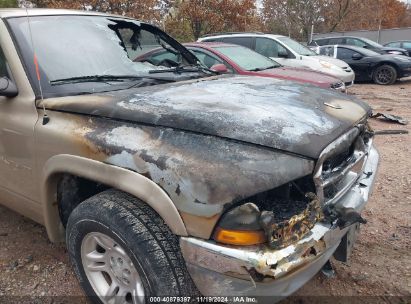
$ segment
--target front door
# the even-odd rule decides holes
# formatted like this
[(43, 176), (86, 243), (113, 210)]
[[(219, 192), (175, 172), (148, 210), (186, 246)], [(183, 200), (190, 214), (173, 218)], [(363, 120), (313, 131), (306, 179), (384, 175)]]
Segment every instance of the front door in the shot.
[(35, 98), (10, 36), (4, 22), (0, 19), (0, 77), (7, 77), (15, 83), (19, 91), (18, 96), (11, 98), (0, 95), (0, 188), (9, 198), (16, 197), (24, 197), (30, 200), (39, 200), (39, 196), (38, 181), (34, 180), (35, 161), (34, 158), (34, 127), (38, 118), (35, 103)]
[[(345, 61), (353, 70), (355, 74), (355, 80), (368, 80), (368, 78), (369, 63), (366, 56), (365, 58), (364, 55), (354, 51), (354, 50), (349, 49), (342, 47), (338, 47), (337, 49), (337, 53), (336, 58)], [(355, 57), (356, 54), (359, 57)]]

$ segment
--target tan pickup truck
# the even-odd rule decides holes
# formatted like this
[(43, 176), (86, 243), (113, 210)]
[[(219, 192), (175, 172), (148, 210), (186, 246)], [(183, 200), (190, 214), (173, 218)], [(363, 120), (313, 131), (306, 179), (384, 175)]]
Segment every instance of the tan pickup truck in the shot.
[[(292, 294), (322, 268), (333, 254), (338, 260), (347, 260), (360, 223), (366, 223), (360, 214), (367, 201), (374, 182), (379, 156), (372, 144), (373, 131), (366, 124), (371, 109), (360, 100), (340, 93), (307, 85), (267, 78), (219, 75), (201, 64), (187, 49), (155, 26), (124, 17), (76, 11), (0, 9), (0, 203), (46, 226), (49, 237), (54, 242), (65, 241), (77, 276), (86, 294), (99, 303), (138, 303), (176, 300), (198, 302), (212, 301), (229, 302), (232, 296), (256, 296), (259, 301), (272, 303), (276, 298)], [(160, 47), (168, 51), (150, 61), (134, 62), (136, 57)], [(179, 63), (174, 62), (175, 55), (179, 55)]]

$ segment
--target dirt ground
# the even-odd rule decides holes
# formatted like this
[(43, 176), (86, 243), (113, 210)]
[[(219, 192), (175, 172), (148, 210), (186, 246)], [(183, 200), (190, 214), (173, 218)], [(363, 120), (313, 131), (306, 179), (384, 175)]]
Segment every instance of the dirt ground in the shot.
[[(335, 278), (327, 279), (320, 273), (296, 293), (303, 304), (318, 300), (314, 296), (324, 296), (321, 301), (330, 296), (339, 296), (343, 302), (351, 303), (356, 299), (362, 302), (399, 303), (411, 303), (411, 138), (409, 133), (405, 135), (384, 135), (376, 136), (374, 141), (380, 153), (380, 164), (377, 181), (371, 198), (363, 214), (369, 223), (362, 226), (360, 233), (348, 266), (336, 261), (333, 263), (336, 273)], [(411, 77), (390, 86), (381, 86), (370, 84), (355, 85), (349, 92), (368, 102), (373, 107), (373, 113), (381, 112), (400, 116), (411, 122)], [(373, 130), (385, 130), (404, 129), (411, 132), (411, 123), (405, 126), (376, 119), (370, 119)], [(309, 295), (309, 299), (303, 298)]]
[[(385, 135), (376, 137), (375, 142), (381, 154), (381, 162), (374, 193), (363, 214), (369, 222), (363, 226), (349, 265), (333, 261), (336, 274), (335, 278), (326, 278), (321, 272), (317, 275), (286, 302), (311, 303), (321, 302), (338, 303), (366, 302), (373, 303), (411, 303), (411, 146), (411, 135)], [(0, 207), (0, 303), (17, 302), (27, 302), (56, 303), (65, 302), (61, 296), (81, 296), (82, 292), (70, 267), (66, 251), (64, 246), (50, 243), (43, 227), (7, 209)], [(369, 84), (356, 85), (349, 91), (370, 103), (374, 111), (400, 115), (411, 122), (411, 77), (390, 86), (380, 86)], [(376, 130), (395, 129), (405, 129), (411, 131), (411, 124), (404, 126), (372, 119), (372, 125)], [(83, 298), (69, 298), (66, 303), (85, 302)], [(25, 298), (15, 298), (21, 295)]]

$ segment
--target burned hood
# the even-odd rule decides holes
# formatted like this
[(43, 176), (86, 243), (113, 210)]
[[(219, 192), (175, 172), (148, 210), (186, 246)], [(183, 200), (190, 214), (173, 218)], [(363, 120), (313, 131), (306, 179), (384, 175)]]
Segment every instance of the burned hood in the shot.
[(211, 78), (104, 93), (81, 96), (76, 96), (48, 99), (44, 101), (46, 108), (75, 113), (98, 116), (155, 126), (159, 126), (246, 142), (313, 158), (317, 158), (322, 150), (332, 141), (363, 119), (369, 111), (369, 107), (364, 103), (354, 98), (331, 90), (270, 78), (256, 77), (229, 76)]

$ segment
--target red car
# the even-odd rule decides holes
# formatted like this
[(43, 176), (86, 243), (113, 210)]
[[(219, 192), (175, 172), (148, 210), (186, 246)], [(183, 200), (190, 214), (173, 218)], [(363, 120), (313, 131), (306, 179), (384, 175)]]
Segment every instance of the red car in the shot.
[[(273, 60), (259, 54), (250, 49), (238, 45), (215, 42), (198, 42), (194, 43), (187, 43), (183, 45), (193, 52), (202, 63), (209, 68), (222, 73), (232, 73), (242, 75), (269, 77), (312, 84), (324, 88), (330, 88), (345, 92), (345, 86), (343, 82), (332, 76), (307, 69), (285, 67), (281, 65)], [(171, 66), (180, 64), (179, 54), (174, 55), (162, 48), (158, 48), (142, 55), (135, 59), (135, 61), (146, 61), (155, 65), (164, 64), (165, 60)]]

